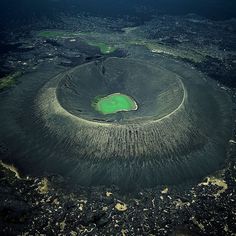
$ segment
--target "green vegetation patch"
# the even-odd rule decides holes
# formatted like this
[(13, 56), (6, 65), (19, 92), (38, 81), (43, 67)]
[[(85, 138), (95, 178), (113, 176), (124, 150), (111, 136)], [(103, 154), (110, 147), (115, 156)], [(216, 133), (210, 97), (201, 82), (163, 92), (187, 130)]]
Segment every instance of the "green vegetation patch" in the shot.
[(97, 47), (99, 48), (101, 53), (104, 54), (108, 54), (114, 52), (117, 48), (107, 43), (103, 42), (98, 42), (92, 39), (88, 39), (87, 37), (96, 36), (96, 33), (90, 32), (71, 32), (60, 30), (45, 30), (43, 31), (39, 31), (37, 34), (38, 37), (49, 38), (70, 38), (81, 37), (87, 44), (91, 46)]
[(22, 73), (18, 71), (19, 72), (16, 72), (7, 76), (6, 76), (2, 78), (0, 78), (0, 91), (4, 90), (14, 85), (15, 83), (16, 85), (17, 79), (18, 77), (22, 75)]
[(39, 31), (37, 35), (40, 37), (49, 38), (70, 38), (77, 37), (80, 35), (77, 33), (65, 31), (55, 30), (46, 30), (44, 31)]
[(138, 107), (137, 104), (133, 98), (124, 94), (119, 93), (115, 93), (104, 97), (99, 97), (101, 96), (96, 97), (92, 103), (92, 105), (96, 111), (97, 111), (104, 115), (116, 113), (122, 111), (128, 111), (137, 110)]
[(88, 41), (88, 43), (87, 41), (88, 45), (97, 47), (99, 48), (101, 53), (104, 54), (108, 54), (114, 52), (116, 49), (116, 47), (109, 45), (105, 43), (100, 43)]

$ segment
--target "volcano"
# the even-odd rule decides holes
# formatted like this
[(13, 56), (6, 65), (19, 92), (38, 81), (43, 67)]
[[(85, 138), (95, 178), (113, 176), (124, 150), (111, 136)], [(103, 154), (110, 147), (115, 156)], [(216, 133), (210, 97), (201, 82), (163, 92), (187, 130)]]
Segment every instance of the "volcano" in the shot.
[[(226, 157), (226, 147), (231, 134), (232, 122), (231, 114), (232, 106), (229, 96), (225, 91), (219, 88), (215, 82), (205, 77), (193, 69), (173, 61), (169, 63), (150, 62), (142, 60), (114, 57), (81, 65), (43, 81), (38, 78), (23, 80), (9, 95), (3, 94), (0, 104), (1, 112), (1, 141), (10, 151), (2, 155), (8, 162), (20, 164), (27, 174), (57, 173), (69, 177), (72, 181), (86, 186), (115, 184), (121, 187), (135, 186), (135, 188), (152, 187), (161, 184), (178, 184), (190, 179), (198, 179), (218, 169)], [(126, 101), (133, 109), (122, 109), (120, 102), (116, 112), (99, 112), (95, 105), (101, 100), (115, 94), (132, 100), (134, 106)], [(119, 99), (112, 100), (105, 104), (108, 111)], [(23, 86), (27, 95), (22, 93)]]

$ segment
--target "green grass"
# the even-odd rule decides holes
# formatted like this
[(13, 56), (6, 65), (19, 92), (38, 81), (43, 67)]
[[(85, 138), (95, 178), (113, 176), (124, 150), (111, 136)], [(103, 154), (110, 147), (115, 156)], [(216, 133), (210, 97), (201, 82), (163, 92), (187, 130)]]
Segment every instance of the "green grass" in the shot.
[(105, 43), (94, 42), (88, 41), (87, 44), (91, 46), (94, 46), (99, 48), (101, 53), (104, 54), (108, 54), (114, 52), (116, 49), (116, 47), (109, 45)]
[(51, 30), (47, 30), (43, 31), (39, 31), (37, 35), (40, 37), (49, 38), (69, 38), (78, 37), (79, 35), (78, 33), (63, 31), (58, 30), (54, 30), (50, 31)]
[(99, 112), (104, 115), (116, 113), (122, 111), (126, 111), (137, 110), (137, 105), (135, 101), (130, 97), (126, 95), (119, 93), (115, 93), (104, 97), (99, 96), (95, 98), (93, 102), (92, 101), (92, 106)]
[(104, 54), (108, 54), (113, 52), (118, 48), (108, 43), (104, 42), (100, 42), (99, 43), (100, 39), (95, 39), (98, 38), (103, 38), (103, 35), (99, 33), (95, 32), (79, 32), (78, 35), (81, 36), (86, 43), (91, 46), (97, 47), (99, 48), (101, 53)]
[(99, 48), (101, 53), (104, 54), (108, 54), (114, 52), (117, 48), (113, 46), (103, 42), (99, 42), (88, 39), (86, 39), (86, 37), (90, 37), (95, 35), (95, 33), (91, 32), (80, 32), (74, 33), (76, 32), (71, 32), (60, 30), (45, 30), (43, 31), (39, 31), (37, 34), (38, 37), (47, 38), (51, 38), (49, 39), (56, 38), (66, 38), (81, 37), (88, 45), (97, 47)]
[(19, 72), (16, 72), (5, 77), (1, 78), (0, 79), (0, 91), (4, 90), (14, 85), (15, 83), (16, 85), (17, 79), (18, 77), (22, 75), (22, 73), (18, 71)]

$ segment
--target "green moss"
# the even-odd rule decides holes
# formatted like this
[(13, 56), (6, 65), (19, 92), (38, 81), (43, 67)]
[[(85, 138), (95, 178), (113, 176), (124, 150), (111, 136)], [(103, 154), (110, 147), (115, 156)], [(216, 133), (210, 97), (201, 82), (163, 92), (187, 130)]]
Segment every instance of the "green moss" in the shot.
[(19, 72), (16, 72), (0, 79), (0, 91), (4, 90), (14, 85), (15, 83), (16, 85), (17, 79), (18, 77), (22, 75), (22, 73), (18, 71)]
[(104, 115), (116, 113), (120, 111), (126, 111), (137, 110), (137, 105), (135, 101), (130, 97), (126, 95), (119, 93), (115, 93), (104, 97), (95, 97), (94, 101), (92, 101), (92, 105), (95, 109), (96, 110)]
[(36, 34), (40, 37), (49, 38), (70, 38), (77, 37), (80, 35), (77, 33), (72, 32), (55, 30), (49, 31), (51, 30), (44, 30), (46, 31), (41, 31)]

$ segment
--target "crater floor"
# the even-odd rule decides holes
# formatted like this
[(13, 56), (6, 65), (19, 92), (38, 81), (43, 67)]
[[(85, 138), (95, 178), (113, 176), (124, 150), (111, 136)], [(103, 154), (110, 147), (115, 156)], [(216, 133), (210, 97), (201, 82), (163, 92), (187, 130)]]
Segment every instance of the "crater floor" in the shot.
[(94, 100), (92, 106), (93, 106), (95, 110), (105, 115), (115, 113), (122, 111), (138, 110), (138, 107), (135, 101), (130, 97), (126, 95), (119, 93), (114, 93), (105, 97), (97, 98), (97, 96), (95, 102)]

